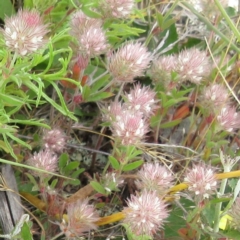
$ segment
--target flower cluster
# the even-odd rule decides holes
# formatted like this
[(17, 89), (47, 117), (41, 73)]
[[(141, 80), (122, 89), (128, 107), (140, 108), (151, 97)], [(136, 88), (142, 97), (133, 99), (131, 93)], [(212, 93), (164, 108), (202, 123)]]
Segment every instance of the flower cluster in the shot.
[(195, 48), (190, 48), (192, 49), (187, 49), (182, 51), (178, 56), (178, 61), (176, 70), (179, 75), (180, 80), (188, 80), (196, 84), (198, 84), (206, 77), (208, 77), (212, 69), (212, 65), (210, 62), (210, 60), (205, 51), (200, 51), (199, 49)]
[(118, 120), (113, 122), (112, 125), (111, 129), (114, 137), (121, 140), (122, 145), (132, 145), (136, 144), (141, 140), (143, 139), (145, 135), (148, 131), (148, 129), (144, 119), (142, 113), (134, 113), (130, 111), (122, 111), (124, 112), (120, 115)]
[(148, 67), (150, 62), (152, 59), (152, 54), (148, 51), (146, 47), (140, 43), (135, 43), (131, 42), (126, 44), (119, 49), (114, 53), (109, 56), (108, 61), (108, 69), (109, 73), (113, 76), (114, 81), (125, 82), (133, 82), (134, 78), (138, 76), (142, 76), (144, 72)]
[(75, 37), (77, 41), (77, 45), (79, 53), (86, 58), (87, 57), (91, 58), (99, 55), (106, 52), (108, 46), (106, 38), (105, 33), (102, 27), (102, 21), (98, 19), (89, 18), (89, 17), (85, 15), (82, 11), (77, 11), (77, 12), (73, 14), (71, 18), (70, 25), (71, 28), (70, 33)]
[(51, 130), (45, 130), (43, 135), (42, 140), (44, 148), (54, 152), (58, 153), (62, 152), (65, 146), (66, 142), (66, 137), (64, 133), (59, 129), (53, 129)]
[(199, 164), (194, 166), (189, 170), (184, 179), (184, 180), (188, 185), (188, 187), (189, 191), (194, 192), (195, 195), (201, 199), (202, 198), (209, 198), (210, 195), (214, 193), (214, 192), (217, 188), (217, 181), (214, 170), (209, 166), (203, 164)]
[(6, 46), (11, 50), (22, 56), (30, 54), (37, 51), (45, 45), (46, 41), (44, 41), (44, 37), (48, 32), (47, 27), (44, 23), (40, 15), (37, 11), (33, 10), (29, 11), (30, 10), (19, 10), (15, 16), (10, 17), (6, 17), (5, 22), (5, 28), (3, 32), (4, 37)]
[(229, 94), (227, 90), (223, 85), (217, 84), (214, 83), (205, 88), (203, 92), (202, 101), (204, 105), (204, 106), (208, 106), (211, 110), (217, 111), (220, 109), (229, 102)]
[[(27, 160), (27, 164), (36, 168), (38, 168), (49, 172), (53, 172), (54, 174), (58, 168), (58, 157), (51, 151), (47, 149), (43, 150), (41, 150), (41, 151), (37, 153), (35, 152), (32, 157), (31, 157)], [(37, 172), (34, 171), (33, 174), (36, 176), (43, 176), (47, 175), (45, 173)]]
[(136, 144), (143, 139), (145, 135), (148, 131), (148, 127), (146, 122), (148, 118), (152, 115), (153, 111), (157, 108), (157, 101), (153, 98), (155, 98), (155, 92), (148, 87), (143, 87), (137, 83), (130, 92), (123, 95), (124, 103), (115, 101), (111, 103), (107, 109), (102, 109), (103, 113), (103, 119), (110, 123), (110, 127), (112, 131), (114, 137), (120, 140), (123, 145), (132, 145)]
[(66, 222), (63, 218), (63, 220), (61, 224), (60, 223), (60, 228), (67, 238), (72, 238), (81, 236), (85, 233), (90, 231), (91, 230), (97, 229), (97, 227), (96, 223), (99, 219), (99, 216), (93, 205), (88, 204), (88, 200), (87, 199), (83, 201), (79, 200), (77, 201), (68, 205), (67, 208), (67, 216), (68, 218)]
[(137, 175), (138, 179), (136, 182), (137, 187), (140, 189), (154, 190), (159, 194), (164, 194), (171, 186), (172, 188), (174, 178), (171, 172), (164, 166), (162, 166), (158, 163), (145, 163), (142, 168), (138, 171)]
[(153, 236), (159, 228), (163, 227), (164, 220), (168, 217), (168, 212), (166, 208), (166, 204), (160, 199), (155, 191), (149, 191), (143, 190), (140, 196), (136, 196), (132, 195), (131, 196), (127, 203), (128, 207), (124, 208), (125, 219), (123, 221), (131, 230), (135, 235), (144, 235)]
[[(192, 48), (181, 51), (178, 55), (162, 56), (158, 58), (153, 60), (153, 63), (151, 69), (151, 74), (153, 79), (156, 83), (161, 82), (165, 88), (170, 89), (178, 83), (180, 83), (183, 81), (191, 81), (192, 83), (199, 84), (204, 78), (208, 77), (213, 67), (210, 61), (210, 59), (207, 55), (205, 51), (201, 51), (196, 48)], [(176, 73), (178, 76), (173, 78), (172, 73)]]
[(240, 128), (240, 113), (238, 112), (236, 112), (236, 110), (234, 107), (227, 105), (222, 108), (220, 113), (217, 116), (217, 120), (220, 127), (225, 130), (229, 132), (231, 132), (235, 130)]
[(134, 1), (132, 0), (102, 0), (101, 5), (101, 9), (100, 9), (103, 13), (103, 15), (107, 18), (126, 18), (131, 12), (134, 6)]
[(141, 87), (141, 85), (140, 84), (136, 84), (134, 88), (130, 90), (129, 94), (125, 94), (126, 100), (126, 105), (128, 109), (136, 112), (141, 112), (146, 116), (151, 116), (157, 106), (156, 105), (155, 95), (156, 95), (155, 91), (154, 91), (148, 87)]

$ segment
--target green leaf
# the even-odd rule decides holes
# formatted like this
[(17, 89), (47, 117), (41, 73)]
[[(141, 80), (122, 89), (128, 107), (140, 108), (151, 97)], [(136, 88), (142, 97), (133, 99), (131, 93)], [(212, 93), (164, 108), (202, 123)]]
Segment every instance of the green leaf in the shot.
[(22, 239), (27, 240), (31, 240), (33, 239), (32, 236), (30, 228), (26, 222), (25, 222), (22, 227), (21, 230), (21, 235)]
[(146, 31), (144, 30), (139, 28), (135, 28), (127, 25), (123, 23), (124, 24), (118, 24), (114, 23), (110, 25), (110, 31), (106, 33), (107, 37), (120, 36), (131, 36), (131, 35), (135, 36), (139, 36), (140, 33), (144, 33)]
[(67, 174), (76, 169), (77, 169), (80, 163), (81, 162), (74, 161), (72, 162), (70, 162), (64, 169), (65, 174)]
[(69, 159), (69, 157), (67, 153), (63, 153), (63, 155), (62, 153), (59, 159), (59, 164), (58, 162), (60, 170), (63, 170), (65, 166), (66, 166)]
[(77, 170), (73, 172), (74, 173), (70, 176), (73, 178), (77, 178), (80, 174), (84, 172), (86, 170), (83, 168), (81, 168)]
[(104, 76), (97, 81), (95, 82), (94, 83), (91, 87), (91, 92), (96, 92), (100, 90), (103, 86), (106, 86), (109, 81), (110, 75), (108, 74)]
[(90, 102), (94, 102), (108, 98), (113, 96), (114, 95), (110, 92), (100, 92), (98, 93), (92, 94), (89, 96), (90, 97), (86, 99), (84, 98), (85, 101)]
[(0, 94), (0, 98), (2, 102), (3, 100), (3, 105), (8, 106), (21, 106), (26, 103), (26, 100), (23, 100), (17, 97), (12, 95), (8, 95), (1, 93)]
[(82, 89), (82, 96), (84, 101), (87, 101), (91, 93), (90, 87), (87, 85), (85, 85)]
[(161, 130), (162, 129), (169, 128), (173, 127), (179, 124), (182, 120), (183, 119), (178, 119), (176, 120), (175, 120), (161, 124), (160, 125)]
[(90, 184), (97, 192), (102, 194), (105, 195), (106, 193), (105, 189), (104, 188), (100, 183), (95, 181), (91, 181)]
[(168, 108), (174, 105), (175, 105), (180, 102), (183, 101), (187, 100), (187, 98), (185, 97), (180, 97), (182, 98), (175, 99), (171, 99), (164, 103), (163, 107), (166, 108)]
[(15, 12), (14, 8), (11, 2), (11, 0), (1, 0), (0, 3), (0, 19), (4, 20), (6, 16), (10, 17), (10, 16), (14, 14), (12, 13), (16, 13)]
[(111, 164), (114, 169), (119, 170), (120, 169), (120, 165), (117, 159), (112, 156), (109, 156), (109, 160)]
[(101, 14), (98, 13), (91, 10), (90, 9), (89, 7), (85, 6), (84, 5), (81, 9), (88, 17), (93, 18), (101, 18), (102, 17)]
[(122, 170), (125, 171), (130, 171), (136, 169), (144, 163), (144, 161), (143, 160), (140, 160), (136, 161), (132, 163), (126, 164), (123, 168)]

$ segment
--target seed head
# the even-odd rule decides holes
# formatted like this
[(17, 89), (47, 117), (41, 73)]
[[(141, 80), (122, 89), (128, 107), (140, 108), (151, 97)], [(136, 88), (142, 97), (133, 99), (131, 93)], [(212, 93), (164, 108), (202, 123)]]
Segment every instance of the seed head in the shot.
[(122, 221), (129, 226), (132, 232), (137, 235), (146, 235), (153, 236), (159, 228), (163, 227), (164, 220), (168, 217), (168, 212), (166, 208), (166, 204), (158, 197), (156, 192), (152, 191), (148, 192), (149, 191), (144, 190), (140, 196), (131, 195), (131, 198), (127, 201), (128, 206), (123, 211), (125, 215), (125, 219)]
[(188, 184), (189, 188), (188, 186), (189, 191), (194, 192), (195, 195), (200, 198), (209, 198), (210, 195), (214, 193), (214, 192), (217, 188), (217, 182), (214, 170), (209, 166), (202, 164), (198, 164), (200, 165), (194, 165), (191, 170), (189, 170), (184, 179), (184, 181)]
[[(48, 149), (44, 149), (46, 150), (42, 150), (38, 153), (35, 152), (32, 157), (31, 157), (27, 160), (27, 164), (36, 168), (38, 168), (46, 171), (55, 173), (57, 171), (58, 167), (58, 159), (56, 155), (51, 151)], [(42, 176), (46, 174), (44, 173), (34, 171), (33, 174), (37, 176)]]
[(158, 163), (145, 163), (142, 168), (138, 171), (137, 175), (139, 180), (136, 181), (136, 185), (137, 185), (139, 189), (155, 190), (158, 194), (164, 194), (173, 184), (174, 177), (173, 176), (169, 170), (164, 166), (162, 166)]
[(67, 210), (68, 221), (63, 220), (61, 224), (60, 225), (61, 230), (65, 233), (66, 237), (70, 238), (73, 237), (77, 237), (81, 236), (86, 232), (88, 232), (93, 229), (97, 229), (96, 221), (100, 220), (99, 219), (99, 216), (93, 205), (89, 205), (87, 200), (81, 201), (83, 200), (79, 200), (75, 202), (68, 205)]
[(153, 112), (156, 108), (156, 100), (154, 99), (156, 94), (153, 90), (148, 87), (141, 87), (141, 85), (140, 84), (136, 84), (132, 90), (128, 93), (130, 94), (125, 94), (126, 100), (126, 106), (127, 106), (129, 110), (138, 111), (143, 113), (146, 118), (150, 117)]
[(108, 18), (126, 18), (131, 12), (134, 6), (134, 1), (132, 0), (103, 0), (101, 5), (101, 9), (103, 12), (104, 16), (105, 16)]
[(62, 152), (65, 146), (66, 142), (66, 137), (64, 133), (59, 129), (54, 129), (50, 130), (46, 130), (45, 129), (44, 134), (42, 139), (43, 143), (45, 149), (49, 149), (51, 151), (58, 153)]
[(119, 116), (118, 117), (115, 122), (112, 123), (112, 125), (111, 129), (113, 133), (113, 136), (120, 140), (123, 145), (134, 145), (140, 142), (144, 137), (148, 130), (147, 124), (146, 123), (141, 113), (140, 112), (136, 113), (129, 111), (125, 111)]
[(217, 117), (217, 121), (221, 128), (226, 131), (231, 132), (235, 130), (240, 128), (240, 113), (236, 112), (236, 110), (235, 108), (228, 105), (221, 109), (221, 111)]
[(44, 46), (46, 42), (43, 38), (48, 33), (47, 26), (48, 25), (44, 25), (43, 21), (38, 12), (34, 10), (28, 11), (30, 10), (19, 10), (17, 14), (11, 17), (7, 17), (5, 21), (5, 28), (3, 32), (4, 37), (6, 45), (10, 50), (15, 52), (22, 56), (35, 52)]
[(212, 69), (212, 65), (206, 53), (195, 48), (190, 48), (192, 49), (187, 49), (181, 52), (178, 57), (177, 71), (179, 75), (180, 80), (188, 80), (196, 84), (199, 84), (202, 80), (203, 78), (208, 77)]
[(140, 43), (128, 43), (122, 47), (115, 53), (110, 56), (108, 60), (108, 69), (110, 73), (113, 77), (115, 81), (126, 82), (132, 82), (134, 78), (135, 77), (143, 75), (144, 71), (146, 70), (149, 65), (149, 64), (152, 59), (152, 53), (148, 52), (147, 48)]

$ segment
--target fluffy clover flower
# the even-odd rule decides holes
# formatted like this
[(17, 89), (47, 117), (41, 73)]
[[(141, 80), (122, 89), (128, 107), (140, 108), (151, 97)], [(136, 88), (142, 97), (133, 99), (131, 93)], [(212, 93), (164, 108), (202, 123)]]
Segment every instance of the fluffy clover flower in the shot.
[(143, 113), (145, 117), (150, 117), (150, 116), (156, 108), (156, 100), (154, 99), (156, 94), (153, 90), (148, 87), (141, 87), (141, 85), (140, 84), (136, 84), (133, 89), (130, 90), (129, 94), (125, 94), (126, 101), (126, 105), (128, 108), (129, 109), (135, 111), (139, 111)]
[[(37, 168), (50, 172), (56, 172), (58, 168), (58, 159), (56, 155), (51, 151), (47, 149), (43, 150), (41, 150), (41, 151), (37, 153), (35, 152), (32, 157), (31, 157), (27, 160), (27, 164), (36, 168)], [(45, 173), (37, 172), (34, 171), (33, 174), (37, 176), (41, 176), (45, 175)]]
[(209, 58), (206, 53), (195, 48), (190, 48), (192, 49), (186, 49), (179, 53), (178, 57), (177, 72), (179, 75), (180, 80), (188, 80), (196, 84), (199, 84), (202, 80), (203, 78), (208, 77), (212, 69), (212, 65)]
[(159, 228), (163, 227), (164, 220), (169, 216), (168, 212), (166, 208), (166, 204), (160, 199), (155, 191), (148, 191), (144, 190), (140, 196), (131, 195), (131, 198), (127, 202), (128, 207), (125, 207), (123, 211), (125, 215), (124, 223), (128, 225), (133, 233), (137, 235), (146, 235), (153, 236)]
[(74, 37), (78, 39), (83, 33), (84, 31), (90, 27), (100, 28), (102, 25), (102, 21), (99, 19), (97, 19), (91, 18), (86, 15), (80, 10), (72, 14), (70, 21), (70, 28), (71, 28), (70, 32)]
[(158, 194), (163, 193), (165, 193), (173, 184), (174, 177), (173, 176), (171, 172), (164, 166), (162, 166), (158, 163), (145, 163), (142, 168), (138, 171), (137, 176), (139, 180), (136, 181), (136, 184), (139, 189), (155, 190)]
[(81, 53), (85, 56), (94, 57), (99, 55), (107, 51), (108, 46), (104, 30), (100, 27), (96, 28), (95, 26), (91, 26), (83, 30), (82, 35), (76, 40), (78, 40), (79, 48), (78, 48), (80, 53)]
[(239, 129), (240, 127), (240, 113), (236, 112), (236, 110), (235, 108), (228, 105), (221, 109), (221, 111), (217, 117), (217, 119), (216, 117), (218, 123), (222, 129), (227, 131), (230, 132), (234, 131), (235, 129)]
[(76, 39), (78, 43), (78, 49), (80, 53), (85, 57), (83, 58), (90, 57), (94, 57), (99, 55), (103, 53), (107, 50), (108, 46), (107, 41), (104, 30), (103, 31), (102, 25), (102, 21), (98, 19), (94, 19), (90, 18), (87, 16), (81, 11), (77, 11), (72, 17), (70, 22), (70, 26), (71, 28), (70, 32)]
[(170, 78), (172, 78), (171, 73), (175, 71), (176, 71), (176, 67), (177, 65), (178, 59), (176, 55), (170, 55), (168, 56), (161, 56), (156, 59), (154, 59), (151, 68), (151, 74), (153, 79), (156, 83), (161, 82), (168, 82), (173, 79)]
[(65, 234), (67, 238), (72, 238), (81, 236), (93, 229), (93, 230), (97, 229), (96, 221), (100, 219), (98, 214), (93, 205), (88, 204), (88, 200), (79, 200), (75, 202), (68, 205), (67, 210), (68, 221), (63, 220), (61, 224), (60, 223), (60, 228)]
[(103, 120), (107, 122), (113, 123), (116, 119), (121, 118), (121, 115), (128, 109), (120, 102), (116, 101), (112, 101), (108, 107), (106, 108), (102, 108), (103, 116)]
[(129, 111), (125, 111), (120, 115), (119, 115), (117, 119), (112, 124), (111, 131), (112, 129), (113, 136), (120, 140), (123, 145), (134, 145), (140, 142), (148, 131), (148, 128), (146, 123), (142, 115), (142, 113), (138, 112), (137, 113)]
[(104, 16), (108, 17), (109, 18), (126, 18), (131, 12), (134, 6), (134, 1), (132, 0), (103, 0), (101, 5), (101, 9), (103, 12)]
[(189, 191), (194, 192), (195, 195), (201, 198), (209, 198), (209, 197), (217, 188), (217, 181), (214, 170), (209, 166), (202, 164), (198, 164), (200, 165), (194, 165), (191, 170), (189, 170), (184, 179), (184, 181), (188, 184), (189, 188), (188, 186)]
[(131, 42), (126, 44), (110, 56), (108, 60), (108, 69), (110, 73), (113, 77), (115, 81), (126, 82), (132, 82), (134, 78), (135, 77), (143, 75), (144, 71), (148, 68), (149, 64), (152, 59), (152, 54), (148, 51), (146, 47), (140, 43), (135, 43)]
[(3, 32), (4, 37), (6, 46), (11, 50), (22, 56), (35, 52), (41, 48), (45, 45), (44, 36), (48, 33), (47, 26), (48, 25), (44, 25), (43, 21), (40, 15), (37, 11), (33, 10), (29, 11), (30, 10), (19, 10), (15, 16), (10, 17), (6, 17), (5, 22), (5, 28)]
[(54, 152), (59, 153), (63, 150), (66, 144), (66, 137), (64, 133), (59, 129), (53, 129), (51, 130), (45, 130), (42, 139), (43, 145), (45, 149), (48, 149)]
[(229, 102), (229, 95), (228, 91), (223, 85), (217, 84), (213, 84), (205, 88), (204, 92), (202, 97), (204, 105), (206, 104), (208, 106), (212, 109), (214, 110), (218, 110), (220, 107), (220, 109)]

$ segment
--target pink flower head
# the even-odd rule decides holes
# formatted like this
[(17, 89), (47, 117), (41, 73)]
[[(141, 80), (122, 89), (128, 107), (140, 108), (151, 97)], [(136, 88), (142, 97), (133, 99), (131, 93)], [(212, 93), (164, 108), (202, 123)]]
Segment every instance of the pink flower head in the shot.
[(215, 173), (213, 169), (209, 166), (202, 164), (198, 164), (200, 165), (194, 165), (191, 170), (189, 170), (184, 179), (184, 181), (188, 184), (189, 188), (188, 186), (189, 191), (194, 192), (195, 195), (201, 197), (205, 198), (209, 198), (209, 194), (210, 195), (216, 191), (217, 187), (217, 181)]
[(3, 32), (4, 37), (6, 45), (10, 50), (15, 52), (22, 56), (35, 52), (44, 46), (46, 42), (43, 40), (44, 36), (48, 33), (47, 26), (48, 25), (44, 25), (43, 21), (38, 12), (34, 10), (28, 11), (30, 10), (19, 10), (15, 16), (10, 17), (6, 17), (5, 24), (5, 28)]
[(158, 58), (153, 60), (153, 63), (151, 69), (151, 74), (153, 79), (156, 83), (161, 82), (165, 85), (170, 81), (172, 77), (171, 74), (172, 72), (176, 71), (176, 67), (178, 62), (178, 59), (176, 55), (171, 55), (167, 56), (161, 56)]
[[(47, 149), (43, 150), (42, 150), (38, 153), (35, 152), (34, 155), (27, 160), (27, 164), (36, 168), (38, 168), (46, 171), (55, 173), (57, 171), (58, 167), (58, 159), (56, 155), (51, 151)], [(37, 172), (37, 171), (32, 173), (37, 176), (41, 176), (45, 175), (45, 173)]]
[(103, 0), (102, 4), (101, 5), (101, 10), (102, 10), (104, 15), (109, 18), (126, 18), (131, 12), (134, 6), (134, 1), (132, 0)]
[(150, 117), (150, 116), (156, 108), (156, 100), (154, 99), (156, 94), (155, 92), (148, 87), (141, 87), (141, 85), (140, 84), (136, 84), (132, 90), (128, 93), (130, 94), (125, 94), (126, 100), (126, 104), (129, 110), (138, 111), (143, 113), (145, 117)]
[(213, 84), (205, 88), (203, 95), (203, 102), (214, 110), (221, 108), (229, 102), (229, 95), (227, 90), (223, 85), (217, 84)]
[(173, 184), (174, 177), (173, 176), (169, 170), (164, 166), (162, 166), (158, 163), (145, 163), (142, 168), (138, 171), (137, 175), (139, 180), (136, 181), (136, 185), (137, 185), (139, 189), (155, 190), (158, 194), (162, 193), (164, 194)]
[(62, 152), (65, 146), (66, 142), (66, 137), (64, 133), (59, 129), (53, 129), (51, 130), (45, 130), (42, 139), (43, 144), (46, 150), (47, 149), (48, 149), (54, 152), (58, 153)]
[(78, 43), (78, 49), (80, 53), (84, 58), (97, 56), (103, 53), (107, 50), (108, 46), (104, 30), (102, 28), (102, 21), (98, 19), (89, 18), (89, 17), (85, 15), (82, 11), (77, 11), (72, 17), (70, 22), (70, 26), (71, 28), (70, 33), (77, 39)]
[(98, 214), (93, 205), (89, 205), (87, 200), (81, 201), (83, 200), (79, 200), (75, 202), (68, 205), (67, 210), (68, 221), (63, 220), (61, 224), (60, 225), (61, 230), (65, 233), (66, 237), (70, 238), (73, 237), (78, 237), (84, 235), (84, 233), (88, 232), (93, 229), (94, 230), (98, 229), (97, 228), (96, 222), (100, 219)]
[(110, 56), (108, 62), (108, 69), (110, 73), (113, 77), (115, 81), (126, 82), (132, 82), (134, 78), (135, 77), (143, 75), (144, 71), (148, 68), (149, 64), (152, 59), (152, 54), (148, 51), (146, 47), (140, 43), (134, 43), (130, 42), (132, 43), (128, 43), (122, 47), (115, 53)]
[(140, 142), (144, 137), (148, 130), (148, 128), (144, 119), (141, 113), (135, 113), (130, 111), (126, 111), (121, 114), (112, 125), (111, 129), (113, 133), (113, 136), (120, 140), (123, 145), (134, 145)]
[(77, 40), (78, 40), (79, 48), (79, 52), (84, 56), (94, 57), (99, 55), (107, 51), (108, 46), (106, 38), (105, 33), (101, 27), (90, 26), (85, 29), (84, 30)]
[(78, 39), (82, 35), (84, 31), (90, 27), (101, 28), (102, 24), (102, 20), (98, 19), (91, 18), (86, 15), (80, 10), (79, 10), (72, 15), (70, 21), (70, 28), (71, 28), (70, 32), (74, 37)]
[(223, 107), (220, 113), (217, 117), (217, 121), (221, 128), (225, 130), (226, 131), (231, 132), (235, 130), (240, 128), (240, 113), (236, 112), (236, 110), (235, 108), (228, 105), (224, 107)]
[(133, 233), (137, 235), (144, 235), (153, 236), (159, 228), (163, 227), (164, 220), (169, 216), (168, 212), (166, 208), (166, 204), (160, 199), (155, 191), (149, 191), (144, 190), (140, 196), (131, 195), (131, 198), (127, 201), (128, 206), (123, 211), (125, 215), (124, 223), (128, 225)]
[(212, 65), (210, 62), (210, 60), (205, 51), (201, 51), (195, 48), (190, 48), (192, 49), (187, 49), (181, 52), (178, 57), (178, 62), (177, 71), (181, 80), (188, 80), (196, 84), (199, 84), (202, 80), (204, 78), (209, 76), (212, 69)]
[(121, 118), (121, 116), (126, 110), (126, 109), (122, 104), (122, 103), (117, 101), (113, 101), (113, 103), (112, 101), (106, 110), (106, 108), (102, 108), (103, 114), (103, 119), (104, 121), (112, 123), (112, 122), (116, 121), (117, 118)]

